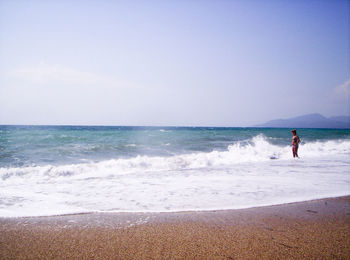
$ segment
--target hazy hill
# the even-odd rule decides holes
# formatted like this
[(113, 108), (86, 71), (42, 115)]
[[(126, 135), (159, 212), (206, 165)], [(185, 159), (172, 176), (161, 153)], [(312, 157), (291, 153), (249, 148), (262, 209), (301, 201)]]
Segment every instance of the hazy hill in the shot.
[(339, 116), (327, 118), (320, 114), (314, 113), (316, 114), (310, 114), (296, 117), (287, 119), (282, 119), (272, 120), (257, 126), (260, 127), (274, 127), (297, 128), (350, 128), (350, 116)]

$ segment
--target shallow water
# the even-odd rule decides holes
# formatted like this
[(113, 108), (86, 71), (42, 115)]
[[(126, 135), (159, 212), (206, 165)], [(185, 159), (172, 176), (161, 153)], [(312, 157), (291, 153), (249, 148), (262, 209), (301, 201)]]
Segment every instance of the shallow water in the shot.
[(300, 159), (293, 159), (291, 149), (291, 134), (289, 129), (229, 128), (143, 127), (100, 127), (78, 126), (0, 126), (0, 216), (30, 216), (99, 211), (135, 211), (178, 211), (244, 208), (335, 196), (350, 195), (350, 130), (314, 129), (299, 129), (298, 133), (302, 141), (299, 150)]

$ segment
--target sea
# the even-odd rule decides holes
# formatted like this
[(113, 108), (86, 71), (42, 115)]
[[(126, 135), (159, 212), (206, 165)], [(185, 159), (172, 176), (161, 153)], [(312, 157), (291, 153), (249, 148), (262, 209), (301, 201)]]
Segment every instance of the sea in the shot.
[(292, 135), (289, 128), (240, 128), (218, 127), (139, 127), (117, 126), (15, 126), (1, 125), (0, 130), (0, 217), (46, 216), (95, 212), (164, 212), (238, 209), (287, 203), (338, 196), (350, 195), (350, 130), (330, 129), (297, 129), (301, 142), (299, 148), (299, 158), (293, 158), (291, 144)]

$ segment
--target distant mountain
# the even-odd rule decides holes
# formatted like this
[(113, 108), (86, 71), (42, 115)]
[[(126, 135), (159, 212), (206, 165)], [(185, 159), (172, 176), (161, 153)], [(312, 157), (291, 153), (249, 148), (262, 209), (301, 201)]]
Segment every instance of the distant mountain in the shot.
[(350, 122), (350, 116), (335, 116), (328, 118), (335, 121), (343, 122), (347, 123), (349, 126)]
[(350, 116), (339, 116), (327, 118), (320, 114), (314, 113), (316, 114), (310, 114), (296, 117), (287, 119), (280, 119), (269, 121), (263, 124), (256, 126), (259, 127), (270, 127), (293, 128), (333, 128), (350, 129)]

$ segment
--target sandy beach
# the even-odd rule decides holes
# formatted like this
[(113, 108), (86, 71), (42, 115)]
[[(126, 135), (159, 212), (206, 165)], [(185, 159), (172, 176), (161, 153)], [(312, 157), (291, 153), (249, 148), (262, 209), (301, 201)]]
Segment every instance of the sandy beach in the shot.
[(350, 196), (271, 206), (238, 210), (162, 213), (97, 213), (44, 217), (10, 218), (0, 218), (0, 259), (7, 259), (350, 259)]

